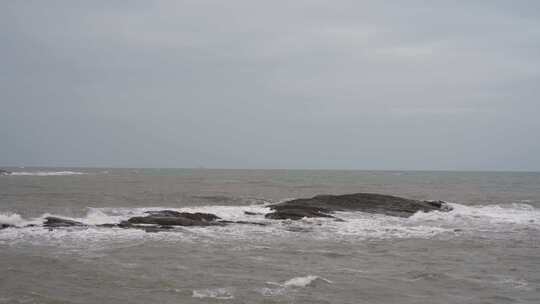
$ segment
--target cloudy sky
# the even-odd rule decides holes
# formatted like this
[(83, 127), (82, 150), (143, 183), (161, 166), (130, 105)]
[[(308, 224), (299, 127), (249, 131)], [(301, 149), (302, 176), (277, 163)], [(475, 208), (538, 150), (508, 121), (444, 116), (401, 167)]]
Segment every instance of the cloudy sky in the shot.
[(204, 1), (25, 1), (5, 0), (0, 5), (0, 165), (160, 167), (395, 169), (479, 170), (540, 170), (540, 1), (316, 1)]

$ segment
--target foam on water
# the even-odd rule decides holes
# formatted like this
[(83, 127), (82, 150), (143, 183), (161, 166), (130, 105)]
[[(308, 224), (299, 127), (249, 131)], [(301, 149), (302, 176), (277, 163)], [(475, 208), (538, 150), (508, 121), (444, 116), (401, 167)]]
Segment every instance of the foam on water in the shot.
[(332, 284), (333, 282), (319, 276), (313, 275), (294, 277), (281, 283), (275, 282), (266, 282), (270, 287), (257, 288), (256, 291), (262, 295), (266, 297), (282, 296), (296, 289), (309, 287), (313, 287), (320, 283), (327, 284)]
[(71, 171), (34, 171), (32, 172), (20, 171), (18, 172), (13, 172), (9, 175), (14, 176), (43, 176), (41, 177), (48, 176), (61, 176), (76, 175), (80, 175), (87, 174), (83, 172)]
[(521, 203), (514, 203), (505, 205), (489, 205), (469, 206), (458, 204), (449, 204), (454, 208), (452, 212), (434, 212), (426, 213), (420, 212), (413, 215), (410, 220), (414, 222), (453, 226), (478, 227), (479, 225), (493, 227), (506, 227), (513, 225), (540, 227), (540, 210), (530, 205)]
[(211, 298), (223, 300), (227, 300), (234, 299), (234, 295), (233, 294), (234, 290), (231, 288), (214, 288), (210, 289), (205, 289), (193, 290), (192, 298)]
[(22, 219), (22, 218), (19, 214), (13, 213), (0, 213), (0, 224), (5, 224), (15, 226), (23, 226), (26, 221)]
[[(532, 233), (540, 229), (540, 210), (525, 204), (470, 206), (451, 204), (454, 210), (450, 212), (442, 212), (418, 213), (409, 218), (403, 218), (357, 212), (337, 212), (335, 216), (345, 221), (337, 221), (331, 218), (306, 218), (298, 221), (266, 219), (263, 215), (271, 211), (266, 205), (234, 206), (208, 206), (177, 208), (160, 207), (142, 208), (88, 208), (86, 215), (78, 218), (52, 214), (45, 214), (36, 218), (26, 219), (15, 213), (0, 213), (0, 223), (22, 227), (32, 224), (37, 227), (11, 228), (0, 230), (0, 243), (46, 243), (58, 245), (77, 246), (77, 243), (92, 244), (103, 242), (110, 242), (144, 240), (213, 242), (221, 240), (250, 240), (251, 243), (262, 242), (266, 243), (287, 238), (300, 238), (353, 241), (364, 239), (409, 238), (429, 238), (444, 235), (452, 237), (465, 234), (495, 234), (504, 238), (513, 233)], [(138, 229), (100, 228), (93, 225), (120, 222), (134, 216), (144, 216), (146, 211), (159, 210), (168, 209), (184, 212), (203, 212), (215, 214), (224, 220), (235, 221), (249, 221), (267, 224), (265, 226), (242, 224), (234, 224), (223, 226), (195, 227), (183, 227), (162, 233), (146, 233)], [(49, 230), (40, 227), (47, 216), (55, 216), (82, 222), (91, 226)], [(294, 284), (299, 280), (293, 280), (288, 284)]]
[(283, 283), (282, 285), (286, 287), (306, 287), (312, 285), (316, 282), (319, 281), (331, 284), (332, 282), (326, 279), (313, 275), (307, 275), (309, 276), (299, 277), (295, 277)]

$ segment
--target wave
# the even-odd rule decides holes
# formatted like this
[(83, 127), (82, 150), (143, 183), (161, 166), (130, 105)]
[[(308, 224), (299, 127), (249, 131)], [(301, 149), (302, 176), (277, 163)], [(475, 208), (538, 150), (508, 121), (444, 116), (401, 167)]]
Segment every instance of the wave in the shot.
[(435, 222), (465, 226), (483, 224), (483, 225), (494, 226), (498, 224), (535, 225), (540, 225), (540, 210), (528, 204), (522, 203), (517, 203), (501, 205), (486, 205), (470, 206), (454, 203), (449, 204), (454, 208), (452, 212), (445, 213), (441, 212), (434, 212), (426, 213), (420, 212), (413, 215), (410, 219), (414, 221), (423, 222)]
[(0, 225), (4, 224), (12, 226), (25, 226), (27, 221), (23, 220), (21, 216), (19, 214), (15, 213), (0, 213)]
[(88, 173), (83, 172), (71, 171), (20, 171), (18, 172), (13, 172), (9, 175), (14, 176), (60, 176), (79, 175), (83, 175)]
[(299, 277), (295, 277), (283, 283), (282, 286), (289, 287), (304, 287), (311, 286), (318, 282), (322, 282), (326, 283), (331, 284), (332, 282), (324, 278), (318, 276), (312, 275), (307, 275), (309, 276)]
[[(180, 241), (211, 242), (223, 240), (237, 240), (248, 241), (252, 246), (258, 242), (266, 243), (286, 239), (313, 239), (324, 240), (355, 241), (368, 239), (456, 237), (485, 236), (489, 238), (521, 238), (531, 240), (540, 234), (540, 210), (530, 205), (519, 204), (469, 206), (452, 203), (453, 210), (449, 212), (418, 213), (408, 218), (403, 218), (357, 212), (338, 212), (334, 215), (344, 220), (340, 222), (330, 218), (306, 218), (299, 221), (266, 219), (263, 215), (271, 211), (266, 205), (232, 206), (213, 205), (181, 208), (159, 207), (137, 208), (87, 208), (86, 215), (79, 217), (72, 217), (47, 213), (35, 218), (25, 218), (19, 214), (11, 212), (0, 213), (0, 223), (18, 227), (0, 230), (0, 243), (52, 242), (61, 244), (64, 240), (74, 246), (80, 246), (82, 242), (88, 245), (104, 241), (108, 242), (141, 239), (156, 239), (176, 242)], [(200, 227), (183, 227), (166, 232), (149, 234), (137, 229), (107, 228), (95, 226), (108, 223), (115, 224), (135, 216), (143, 216), (145, 212), (167, 209), (183, 212), (202, 212), (215, 214), (224, 220), (257, 222), (266, 224), (265, 226), (253, 225), (235, 225)], [(79, 228), (50, 230), (40, 227), (48, 216), (56, 216), (84, 223), (90, 226)], [(309, 277), (294, 278), (282, 284), (291, 286), (307, 284), (317, 278)]]
[(234, 290), (231, 288), (215, 288), (211, 289), (205, 289), (193, 290), (192, 298), (210, 298), (223, 300), (227, 300), (234, 299), (234, 295), (233, 294)]
[(314, 287), (320, 284), (332, 284), (333, 282), (327, 279), (314, 275), (303, 276), (295, 277), (281, 283), (273, 282), (265, 282), (272, 287), (257, 288), (256, 291), (262, 295), (266, 297), (280, 296), (285, 294), (292, 289), (310, 287)]

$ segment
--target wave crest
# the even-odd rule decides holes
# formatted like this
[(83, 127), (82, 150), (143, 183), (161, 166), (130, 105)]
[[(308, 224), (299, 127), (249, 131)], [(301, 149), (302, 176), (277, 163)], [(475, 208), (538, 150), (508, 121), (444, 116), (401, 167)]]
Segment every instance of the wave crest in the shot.
[[(312, 239), (354, 241), (368, 239), (454, 237), (473, 237), (478, 235), (497, 238), (524, 238), (529, 240), (540, 231), (540, 210), (526, 204), (468, 206), (452, 203), (454, 210), (449, 212), (420, 212), (408, 218), (403, 218), (357, 212), (338, 212), (334, 215), (344, 220), (339, 222), (329, 218), (306, 218), (296, 221), (266, 219), (264, 215), (270, 211), (265, 205), (236, 206), (207, 206), (176, 208), (162, 207), (140, 208), (88, 208), (86, 214), (80, 218), (47, 213), (35, 218), (25, 218), (19, 214), (11, 212), (0, 213), (0, 223), (24, 228), (0, 230), (0, 242), (17, 243), (34, 242), (45, 243), (49, 240), (83, 243), (85, 242), (118, 241), (124, 238), (165, 239), (175, 242), (189, 240), (209, 242), (223, 240), (249, 240), (249, 242), (265, 242), (287, 238), (307, 238)], [(234, 225), (203, 227), (184, 227), (166, 232), (153, 234), (145, 234), (141, 231), (133, 231), (129, 229), (119, 229), (103, 228), (96, 225), (115, 224), (135, 216), (144, 216), (146, 211), (159, 210), (164, 209), (175, 210), (181, 212), (199, 212), (212, 213), (227, 221), (259, 222), (267, 225)], [(59, 217), (84, 223), (89, 226), (80, 229), (47, 231), (40, 227), (48, 216)], [(294, 278), (284, 283), (291, 286), (307, 284), (318, 278), (307, 276), (302, 279)]]
[(332, 282), (324, 278), (318, 276), (312, 275), (307, 275), (309, 276), (299, 277), (295, 277), (283, 283), (282, 285), (286, 287), (305, 287), (313, 285), (317, 282), (322, 282), (326, 283), (331, 284)]
[(21, 171), (17, 172), (13, 172), (9, 175), (16, 176), (61, 176), (78, 175), (82, 175), (87, 174), (87, 173), (75, 171)]
[(234, 295), (233, 294), (234, 290), (231, 288), (214, 288), (210, 289), (205, 289), (193, 290), (192, 298), (211, 298), (225, 300), (234, 299)]

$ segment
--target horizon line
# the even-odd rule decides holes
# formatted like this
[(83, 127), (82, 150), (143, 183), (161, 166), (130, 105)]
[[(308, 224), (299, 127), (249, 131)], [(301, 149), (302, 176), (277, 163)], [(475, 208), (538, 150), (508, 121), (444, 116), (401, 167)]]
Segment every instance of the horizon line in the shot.
[(416, 172), (485, 172), (494, 173), (498, 172), (515, 173), (540, 173), (540, 170), (534, 170), (514, 169), (510, 170), (492, 169), (366, 169), (350, 168), (346, 169), (342, 168), (268, 168), (250, 168), (216, 167), (206, 167), (202, 166), (194, 167), (160, 167), (142, 166), (138, 167), (124, 166), (72, 166), (60, 165), (56, 166), (46, 165), (17, 166), (10, 165), (6, 166), (0, 166), (0, 168), (20, 169), (27, 168), (56, 168), (79, 169), (145, 169), (168, 170), (230, 170), (241, 171), (239, 170), (248, 171), (366, 171), (389, 172), (401, 171)]

